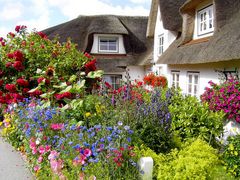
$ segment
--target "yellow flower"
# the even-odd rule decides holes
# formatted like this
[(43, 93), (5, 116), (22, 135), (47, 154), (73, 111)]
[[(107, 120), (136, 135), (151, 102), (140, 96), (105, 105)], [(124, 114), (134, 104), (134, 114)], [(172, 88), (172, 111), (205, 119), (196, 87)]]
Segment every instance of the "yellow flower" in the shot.
[(85, 115), (87, 118), (91, 116), (91, 114), (92, 113), (88, 112), (86, 113), (85, 114)]
[(3, 122), (0, 122), (0, 126), (2, 126)]

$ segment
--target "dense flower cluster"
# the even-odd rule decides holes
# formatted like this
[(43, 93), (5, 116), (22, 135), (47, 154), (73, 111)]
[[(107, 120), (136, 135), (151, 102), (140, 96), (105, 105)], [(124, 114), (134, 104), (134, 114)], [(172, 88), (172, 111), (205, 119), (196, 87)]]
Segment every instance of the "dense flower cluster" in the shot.
[(216, 84), (211, 81), (209, 83), (211, 87), (212, 88), (207, 87), (204, 93), (201, 97), (202, 102), (208, 102), (209, 104), (210, 109), (214, 111), (223, 111), (227, 114), (227, 118), (229, 119), (233, 119), (240, 123), (240, 111), (239, 113), (240, 105), (240, 84), (238, 80), (231, 79), (226, 81), (221, 84)]
[(153, 87), (166, 87), (167, 83), (167, 81), (166, 77), (162, 76), (158, 76), (153, 73), (149, 73), (151, 74), (146, 75), (143, 80), (145, 85), (149, 85)]
[[(21, 102), (13, 114), (20, 122), (18, 127), (22, 135), (27, 139), (26, 144), (26, 153), (32, 158), (34, 166), (33, 165), (33, 170), (37, 173), (46, 168), (46, 161), (54, 175), (58, 176), (60, 179), (64, 177), (64, 168), (70, 168), (68, 163), (71, 162), (72, 168), (79, 168), (83, 172), (88, 169), (89, 165), (98, 163), (105, 164), (105, 167), (112, 165), (116, 168), (121, 168), (125, 167), (127, 163), (137, 166), (134, 157), (135, 157), (134, 148), (131, 144), (133, 132), (129, 126), (124, 126), (122, 122), (118, 122), (116, 126), (95, 125), (89, 128), (88, 127), (74, 124), (70, 124), (67, 116), (61, 111), (51, 107), (45, 108), (44, 107), (40, 100), (33, 100), (25, 99), (25, 103)], [(5, 120), (5, 128), (10, 128), (10, 122), (14, 124), (13, 117)]]

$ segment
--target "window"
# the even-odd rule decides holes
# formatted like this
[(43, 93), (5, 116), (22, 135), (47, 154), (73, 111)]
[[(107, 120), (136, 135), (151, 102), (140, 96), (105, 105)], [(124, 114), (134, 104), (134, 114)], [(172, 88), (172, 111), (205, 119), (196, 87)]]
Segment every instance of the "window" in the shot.
[(162, 55), (162, 54), (164, 50), (164, 35), (162, 34), (163, 35), (159, 35), (158, 40), (158, 54), (159, 56)]
[(99, 37), (99, 52), (118, 52), (118, 38), (116, 37)]
[(103, 80), (104, 82), (108, 82), (112, 87), (114, 89), (118, 89), (121, 85), (122, 75), (115, 75), (111, 74), (113, 75), (105, 75), (103, 76)]
[(178, 71), (172, 71), (172, 87), (179, 88), (179, 82), (180, 72)]
[(214, 30), (214, 20), (213, 5), (211, 5), (197, 12), (197, 18), (198, 34), (200, 36), (205, 34), (212, 33)]
[(187, 94), (189, 95), (196, 96), (198, 96), (199, 86), (199, 73), (197, 72), (188, 72), (188, 76), (187, 74), (188, 78), (187, 90)]

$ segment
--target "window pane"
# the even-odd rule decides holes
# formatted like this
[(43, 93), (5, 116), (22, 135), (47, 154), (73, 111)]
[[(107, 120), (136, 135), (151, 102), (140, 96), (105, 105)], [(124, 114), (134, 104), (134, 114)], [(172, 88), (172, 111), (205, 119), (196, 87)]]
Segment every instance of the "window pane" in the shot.
[(194, 85), (194, 95), (198, 94), (197, 93), (197, 85)]
[(189, 83), (192, 83), (192, 75), (189, 75)]
[(177, 78), (178, 83), (179, 81), (179, 74), (176, 74)]
[(194, 84), (198, 84), (198, 75), (195, 75), (194, 78)]
[(192, 86), (190, 85), (188, 85), (188, 93), (191, 94), (192, 92)]
[(108, 50), (108, 46), (106, 45), (100, 45), (100, 50)]

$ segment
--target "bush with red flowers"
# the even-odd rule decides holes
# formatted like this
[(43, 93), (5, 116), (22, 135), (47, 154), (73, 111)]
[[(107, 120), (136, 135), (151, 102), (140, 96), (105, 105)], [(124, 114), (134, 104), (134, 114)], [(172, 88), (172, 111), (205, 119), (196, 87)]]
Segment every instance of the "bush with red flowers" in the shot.
[[(16, 102), (26, 97), (32, 96), (46, 98), (50, 95), (52, 97), (58, 97), (56, 100), (67, 98), (72, 98), (78, 92), (80, 87), (74, 84), (79, 80), (83, 81), (87, 76), (89, 72), (96, 71), (96, 67), (95, 65), (96, 61), (90, 54), (79, 52), (74, 44), (69, 40), (65, 43), (59, 43), (57, 37), (53, 40), (49, 40), (43, 32), (35, 32), (27, 33), (27, 27), (22, 25), (17, 25), (14, 32), (8, 33), (7, 38), (0, 38), (0, 53), (1, 57), (0, 66), (0, 92), (1, 90), (0, 99), (1, 103), (7, 103)], [(73, 73), (78, 75), (72, 83), (68, 82)], [(65, 82), (65, 86), (60, 86), (58, 85)], [(85, 72), (84, 76), (80, 73), (84, 71)], [(65, 88), (69, 89), (64, 90)]]
[(153, 73), (149, 73), (151, 74), (146, 75), (143, 80), (145, 85), (148, 85), (154, 87), (166, 87), (167, 83), (167, 81), (166, 77), (162, 76), (158, 76)]

